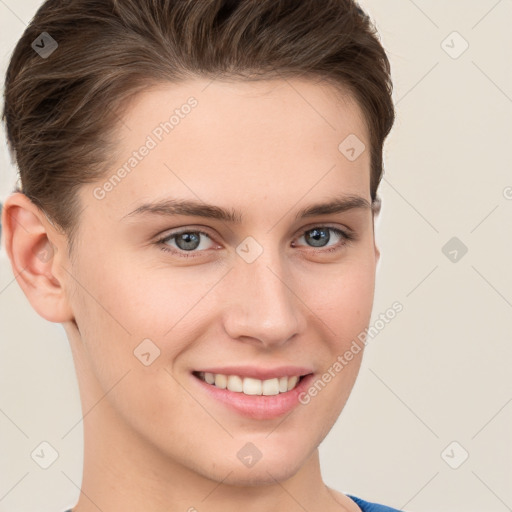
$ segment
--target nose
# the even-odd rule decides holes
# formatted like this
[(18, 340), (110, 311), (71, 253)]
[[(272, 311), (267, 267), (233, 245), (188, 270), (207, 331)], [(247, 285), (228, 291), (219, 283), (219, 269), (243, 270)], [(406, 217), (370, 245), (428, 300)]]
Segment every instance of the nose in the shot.
[(278, 249), (273, 250), (265, 249), (261, 255), (252, 263), (248, 263), (237, 256), (233, 269), (228, 277), (229, 282), (225, 283), (227, 287), (230, 299), (225, 301), (226, 307), (224, 314), (224, 327), (227, 333), (231, 338), (262, 345), (266, 347), (281, 346), (305, 329), (306, 321), (303, 311), (304, 305), (294, 291), (294, 284), (291, 272), (281, 260)]

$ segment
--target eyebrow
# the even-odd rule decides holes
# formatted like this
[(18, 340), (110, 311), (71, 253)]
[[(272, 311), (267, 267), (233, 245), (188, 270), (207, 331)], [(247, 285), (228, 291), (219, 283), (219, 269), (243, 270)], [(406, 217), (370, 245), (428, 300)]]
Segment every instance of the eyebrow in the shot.
[[(235, 224), (239, 224), (243, 221), (243, 216), (241, 212), (234, 209), (229, 210), (221, 207), (194, 200), (183, 200), (170, 198), (154, 202), (145, 203), (139, 206), (134, 210), (127, 214), (122, 218), (142, 216), (148, 214), (164, 216), (174, 216), (178, 215), (195, 216), (218, 220)], [(358, 209), (368, 209), (372, 210), (378, 207), (379, 201), (377, 200), (371, 204), (364, 197), (353, 195), (344, 195), (333, 199), (327, 202), (310, 205), (298, 211), (294, 219), (301, 219), (321, 215), (341, 213), (349, 210)]]

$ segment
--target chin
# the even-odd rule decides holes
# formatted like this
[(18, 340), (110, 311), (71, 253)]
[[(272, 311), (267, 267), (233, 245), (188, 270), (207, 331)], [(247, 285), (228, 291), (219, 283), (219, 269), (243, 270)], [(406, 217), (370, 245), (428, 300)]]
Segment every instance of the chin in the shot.
[(235, 466), (230, 469), (231, 472), (226, 479), (225, 474), (221, 477), (222, 483), (234, 486), (247, 487), (252, 487), (270, 485), (274, 485), (278, 482), (283, 482), (294, 476), (299, 470), (301, 466), (297, 461), (296, 465), (292, 466), (282, 461), (278, 461), (274, 464), (261, 465), (261, 460), (258, 464), (251, 468)]
[(275, 485), (276, 481), (283, 482), (293, 477), (308, 461), (310, 454), (297, 449), (297, 444), (294, 449), (283, 447), (273, 449), (269, 446), (261, 449), (261, 458), (251, 465), (246, 465), (236, 456), (227, 458), (221, 456), (216, 460), (215, 465), (208, 468), (195, 468), (208, 478), (226, 484), (236, 486), (250, 486)]

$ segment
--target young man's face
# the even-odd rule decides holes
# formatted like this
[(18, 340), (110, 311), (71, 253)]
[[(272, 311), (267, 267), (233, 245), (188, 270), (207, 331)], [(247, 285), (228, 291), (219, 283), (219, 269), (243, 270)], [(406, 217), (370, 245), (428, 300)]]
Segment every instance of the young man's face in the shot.
[[(232, 84), (198, 81), (159, 87), (134, 98), (122, 121), (119, 160), (105, 180), (81, 188), (80, 198), (83, 208), (74, 252), (76, 259), (68, 262), (69, 300), (79, 331), (66, 324), (78, 370), (88, 436), (105, 437), (105, 448), (134, 453), (134, 464), (177, 464), (202, 475), (229, 483), (269, 483), (292, 476), (306, 463), (342, 411), (359, 371), (362, 349), (348, 362), (343, 355), (370, 322), (377, 259), (371, 209), (359, 206), (339, 212), (296, 216), (311, 206), (355, 196), (370, 204), (370, 158), (368, 134), (360, 110), (352, 101), (341, 101), (333, 89), (298, 80)], [(267, 396), (224, 390), (202, 381), (194, 372), (206, 371), (261, 379), (309, 374), (294, 391)], [(171, 202), (189, 201), (231, 213), (239, 222), (183, 213), (171, 215)], [(248, 393), (259, 393), (260, 382), (230, 378), (230, 388), (241, 384)], [(317, 393), (308, 391), (330, 369), (330, 382), (317, 384)], [(276, 393), (275, 381), (262, 385), (265, 392)], [(367, 146), (362, 151), (354, 135)], [(337, 230), (354, 237), (347, 241)], [(149, 203), (160, 208), (139, 208)], [(351, 135), (341, 150), (337, 147)]]

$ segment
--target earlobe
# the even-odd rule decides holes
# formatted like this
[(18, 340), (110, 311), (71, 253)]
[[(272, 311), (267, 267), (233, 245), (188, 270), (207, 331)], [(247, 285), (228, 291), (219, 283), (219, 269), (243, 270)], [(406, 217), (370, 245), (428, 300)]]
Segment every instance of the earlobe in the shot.
[(72, 312), (67, 300), (66, 290), (56, 274), (56, 270), (64, 253), (63, 249), (64, 237), (51, 226), (43, 212), (22, 193), (16, 192), (7, 198), (2, 211), (2, 228), (5, 247), (15, 278), (33, 307), (40, 316), (52, 322), (61, 323), (73, 318)]

